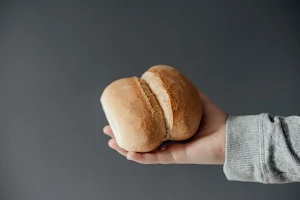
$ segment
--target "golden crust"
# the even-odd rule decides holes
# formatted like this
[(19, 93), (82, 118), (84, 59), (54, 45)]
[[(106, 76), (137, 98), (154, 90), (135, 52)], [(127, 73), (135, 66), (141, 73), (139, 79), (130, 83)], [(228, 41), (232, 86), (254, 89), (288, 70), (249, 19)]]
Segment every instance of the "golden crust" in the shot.
[(143, 152), (148, 152), (158, 147), (164, 140), (166, 132), (163, 115), (158, 103), (145, 82), (137, 77), (132, 77), (128, 78), (125, 78), (115, 81), (106, 87), (101, 97), (101, 102), (106, 116), (114, 132), (118, 145), (122, 148), (128, 151)]
[(166, 92), (169, 100), (168, 104), (162, 107), (167, 115), (172, 115), (172, 123), (169, 127), (170, 131), (168, 129), (170, 140), (184, 140), (188, 139), (193, 136), (196, 132), (200, 124), (202, 113), (202, 108), (201, 101), (199, 96), (198, 91), (194, 85), (182, 74), (177, 70), (169, 66), (163, 65), (157, 65), (152, 67), (145, 72), (142, 77), (146, 80), (148, 84), (155, 94), (158, 90), (158, 94), (155, 96), (159, 99), (162, 95), (160, 93)]
[(128, 151), (141, 152), (148, 152), (154, 150), (162, 143), (167, 140), (175, 140), (180, 141), (188, 139), (195, 134), (200, 124), (202, 113), (202, 105), (196, 88), (187, 78), (174, 68), (164, 65), (158, 65), (150, 68), (143, 74), (141, 78), (135, 77), (123, 78), (115, 81), (108, 85), (103, 92), (100, 99), (102, 106), (108, 121), (114, 133), (117, 142), (120, 147)]

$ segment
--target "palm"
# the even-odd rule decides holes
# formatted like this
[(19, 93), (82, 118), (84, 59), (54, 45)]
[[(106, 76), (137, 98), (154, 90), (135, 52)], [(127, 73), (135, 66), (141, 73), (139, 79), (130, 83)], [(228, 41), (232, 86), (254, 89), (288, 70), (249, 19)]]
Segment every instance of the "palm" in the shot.
[(226, 114), (218, 108), (203, 94), (199, 90), (199, 95), (203, 103), (203, 115), (199, 129), (199, 131), (189, 140), (182, 142), (166, 142), (159, 148), (152, 152), (146, 153), (142, 153), (128, 152), (120, 148), (117, 144), (110, 126), (104, 127), (104, 133), (113, 138), (109, 142), (109, 146), (117, 151), (131, 160), (145, 164), (170, 164), (174, 163), (183, 164), (220, 164), (224, 163), (225, 135)]

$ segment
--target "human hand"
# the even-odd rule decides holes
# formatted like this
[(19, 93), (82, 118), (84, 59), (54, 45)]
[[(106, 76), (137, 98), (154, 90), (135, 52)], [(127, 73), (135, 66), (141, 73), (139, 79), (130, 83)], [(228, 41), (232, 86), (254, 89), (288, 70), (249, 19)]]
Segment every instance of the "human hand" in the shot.
[(196, 134), (188, 140), (179, 142), (177, 141), (169, 141), (164, 143), (154, 151), (146, 153), (128, 152), (118, 146), (113, 133), (109, 125), (104, 127), (103, 132), (111, 138), (108, 143), (109, 147), (115, 150), (130, 160), (143, 164), (224, 164), (225, 158), (226, 129), (227, 115), (214, 104), (199, 90), (199, 96), (202, 101), (203, 113), (200, 126)]

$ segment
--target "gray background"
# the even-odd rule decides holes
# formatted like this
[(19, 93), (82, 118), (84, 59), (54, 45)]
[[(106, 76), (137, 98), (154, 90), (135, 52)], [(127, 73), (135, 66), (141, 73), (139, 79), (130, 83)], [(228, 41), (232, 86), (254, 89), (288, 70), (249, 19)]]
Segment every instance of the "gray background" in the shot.
[(287, 116), (300, 113), (299, 77), (300, 73), (299, 3), (295, 1), (222, 1), (171, 1), (127, 1), (104, 0), (100, 1), (30, 1), (1, 1), (0, 6), (0, 187), (0, 200), (54, 200), (143, 199), (147, 200), (158, 199), (246, 199), (299, 199), (299, 184), (275, 185), (265, 185), (254, 183), (227, 182), (221, 166), (174, 165), (140, 165), (128, 161), (107, 147), (108, 138), (102, 134), (102, 127), (107, 123), (99, 102), (100, 95), (105, 86), (114, 80), (126, 76), (139, 75), (149, 67), (155, 64), (168, 64), (177, 68), (185, 74), (218, 105), (227, 112), (234, 115), (268, 113)]

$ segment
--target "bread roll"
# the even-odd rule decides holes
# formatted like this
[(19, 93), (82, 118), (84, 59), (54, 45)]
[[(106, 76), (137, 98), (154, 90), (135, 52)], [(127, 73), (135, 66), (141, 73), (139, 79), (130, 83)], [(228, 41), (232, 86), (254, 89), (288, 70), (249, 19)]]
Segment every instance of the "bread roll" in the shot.
[(188, 139), (195, 134), (200, 124), (202, 113), (202, 108), (200, 99), (196, 88), (187, 78), (174, 68), (164, 65), (158, 65), (150, 68), (140, 77), (128, 77), (117, 80), (108, 85), (104, 90), (101, 96), (100, 101), (107, 119), (114, 133), (118, 145), (125, 150), (136, 152), (149, 152), (160, 146), (166, 140), (180, 141)]
[(183, 75), (180, 72), (169, 66), (161, 65), (151, 67), (151, 68), (143, 74), (141, 78), (145, 80), (148, 84), (150, 88), (156, 95), (157, 99), (160, 103), (161, 107), (164, 112), (167, 124), (166, 124), (168, 135), (168, 140), (184, 140), (188, 139), (195, 134), (198, 128), (199, 124), (202, 114), (202, 109), (200, 100), (198, 92), (194, 85)]

